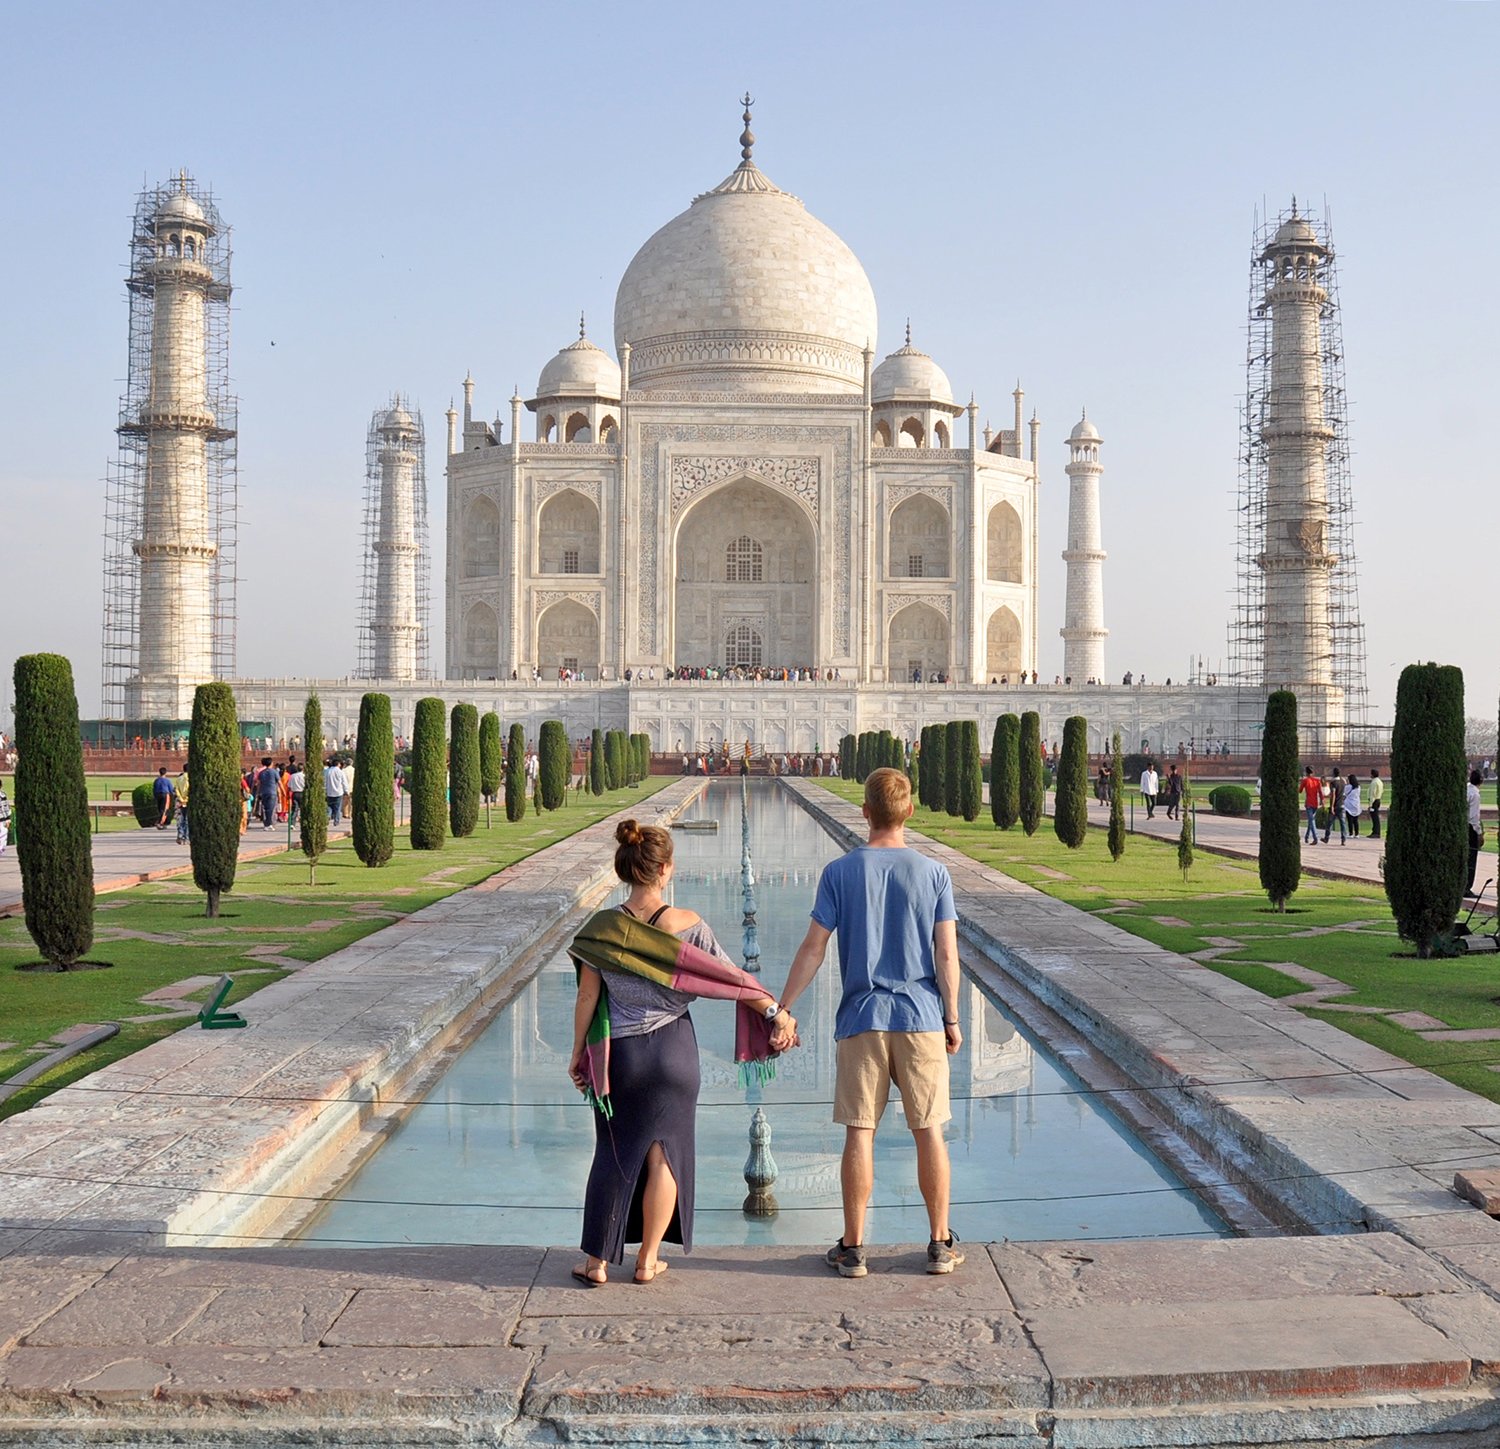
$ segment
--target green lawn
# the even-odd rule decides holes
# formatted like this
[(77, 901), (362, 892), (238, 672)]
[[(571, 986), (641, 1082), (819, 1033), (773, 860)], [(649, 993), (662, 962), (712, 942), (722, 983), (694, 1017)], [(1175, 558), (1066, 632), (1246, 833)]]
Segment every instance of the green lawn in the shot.
[[(125, 1018), (152, 1014), (140, 996), (194, 976), (235, 975), (234, 1001), (287, 974), (286, 961), (313, 962), (444, 896), (463, 888), (669, 785), (675, 777), (657, 775), (646, 784), (600, 797), (572, 797), (560, 811), (509, 824), (501, 807), (466, 840), (450, 839), (440, 852), (413, 852), (407, 836), (398, 832), (393, 860), (377, 870), (360, 864), (347, 838), (332, 845), (317, 867), (317, 884), (309, 885), (307, 860), (296, 852), (242, 864), (217, 921), (204, 917), (203, 897), (187, 878), (150, 883), (97, 899), (94, 960), (111, 963), (109, 969), (57, 973), (14, 970), (39, 958), (20, 918), (0, 921), (0, 1081), (38, 1058), (31, 1048), (72, 1024), (120, 1021), (123, 1031), (0, 1105), (0, 1118), (12, 1114), (49, 1092), (182, 1027), (184, 1017), (132, 1023)], [(207, 998), (207, 985), (193, 994), (195, 1003)]]
[[(1383, 893), (1375, 886), (1305, 876), (1284, 916), (1269, 909), (1254, 863), (1199, 852), (1186, 882), (1176, 865), (1176, 843), (1132, 835), (1120, 862), (1110, 860), (1103, 829), (1092, 829), (1083, 848), (1069, 851), (1057, 838), (1048, 817), (1030, 839), (1017, 827), (1007, 833), (995, 830), (987, 812), (973, 824), (918, 808), (911, 824), (923, 833), (1047, 894), (1105, 918), (1129, 932), (1183, 954), (1219, 949), (1205, 965), (1269, 995), (1287, 996), (1308, 990), (1307, 984), (1275, 968), (1280, 962), (1320, 972), (1350, 988), (1327, 998), (1331, 1003), (1376, 1007), (1380, 1013), (1420, 1011), (1454, 1029), (1500, 1029), (1500, 954), (1419, 962), (1399, 936)], [(1500, 1042), (1433, 1042), (1379, 1014), (1366, 1015), (1297, 1007), (1488, 1098), (1500, 1100)], [(843, 780), (821, 780), (822, 785), (850, 801), (862, 800), (862, 786)]]

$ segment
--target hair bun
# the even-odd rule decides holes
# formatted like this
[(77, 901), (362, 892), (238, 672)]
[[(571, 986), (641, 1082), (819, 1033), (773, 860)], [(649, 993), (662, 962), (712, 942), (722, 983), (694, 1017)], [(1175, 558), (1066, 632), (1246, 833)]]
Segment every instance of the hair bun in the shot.
[(637, 821), (633, 819), (626, 819), (619, 824), (616, 831), (616, 839), (619, 844), (627, 846), (639, 845), (643, 838), (642, 829)]

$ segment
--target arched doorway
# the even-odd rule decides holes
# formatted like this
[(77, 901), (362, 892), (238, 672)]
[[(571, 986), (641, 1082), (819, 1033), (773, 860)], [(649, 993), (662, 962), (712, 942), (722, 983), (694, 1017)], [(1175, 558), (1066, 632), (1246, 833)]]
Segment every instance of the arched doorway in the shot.
[(544, 680), (556, 678), (560, 669), (587, 670), (591, 679), (600, 659), (599, 626), (594, 613), (580, 602), (569, 599), (553, 604), (543, 612), (538, 621), (537, 661)]
[(950, 658), (950, 628), (947, 620), (937, 609), (925, 604), (910, 604), (893, 616), (888, 627), (887, 677), (894, 682), (910, 682), (918, 670), (924, 681), (936, 672), (951, 677)]
[(471, 503), (467, 511), (461, 547), (463, 576), (467, 578), (490, 577), (499, 574), (500, 530), (500, 515), (496, 503), (481, 495)]
[(498, 651), (499, 635), (497, 614), (489, 605), (478, 601), (464, 615), (461, 666), (465, 675), (472, 678), (487, 678), (495, 676), (498, 668)]
[(597, 574), (600, 570), (600, 526), (599, 511), (593, 501), (570, 487), (559, 492), (544, 503), (540, 511), (538, 527), (538, 572), (545, 574)]
[(1022, 667), (1021, 626), (1018, 617), (1007, 607), (1002, 607), (990, 616), (987, 628), (987, 678), (1009, 677), (1010, 682), (1014, 682)]
[(765, 485), (745, 477), (702, 496), (686, 513), (678, 526), (674, 547), (673, 664), (693, 667), (737, 663), (781, 668), (816, 664), (816, 538), (812, 523), (798, 503)]
[(1023, 581), (1023, 550), (1021, 521), (1018, 512), (1009, 504), (1001, 501), (991, 509), (987, 523), (987, 579), (994, 581), (1019, 583)]
[(947, 577), (950, 573), (950, 526), (948, 512), (939, 502), (925, 495), (915, 495), (901, 502), (891, 513), (889, 531), (889, 576), (894, 577)]

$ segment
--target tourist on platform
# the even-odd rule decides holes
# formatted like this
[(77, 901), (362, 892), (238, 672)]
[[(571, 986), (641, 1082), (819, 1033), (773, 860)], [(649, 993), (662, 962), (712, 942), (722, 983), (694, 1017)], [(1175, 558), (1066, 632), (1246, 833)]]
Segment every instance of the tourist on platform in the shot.
[(1370, 838), (1378, 840), (1381, 836), (1381, 812), (1384, 786), (1378, 769), (1371, 769), (1368, 791), (1368, 801), (1370, 824)]
[(1323, 797), (1323, 786), (1321, 780), (1310, 765), (1305, 765), (1304, 774), (1299, 787), (1302, 793), (1306, 815), (1306, 824), (1303, 839), (1304, 843), (1318, 843), (1317, 826), (1317, 813)]
[[(910, 781), (901, 771), (880, 767), (866, 779), (863, 812), (869, 827), (868, 842), (827, 866), (821, 874), (809, 929), (795, 956), (782, 997), (790, 1007), (811, 984), (836, 933), (842, 991), (835, 1024), (837, 1047), (834, 1120), (846, 1128), (841, 1168), (844, 1226), (840, 1240), (826, 1253), (826, 1262), (843, 1277), (860, 1278), (868, 1274), (863, 1226), (874, 1179), (873, 1139), (895, 1081), (917, 1151), (917, 1179), (929, 1216), (928, 1273), (950, 1274), (965, 1258), (949, 1222), (950, 1164), (942, 1126), (951, 1118), (948, 1060), (963, 1044), (958, 1012), (959, 970), (953, 885), (946, 867), (905, 845), (904, 828), (913, 811)], [(778, 1021), (770, 1042), (778, 1050), (794, 1044), (791, 1028)]]
[[(587, 1258), (571, 1275), (592, 1288), (606, 1283), (609, 1265), (622, 1263), (626, 1243), (639, 1242), (633, 1277), (636, 1284), (651, 1284), (668, 1269), (659, 1252), (664, 1241), (691, 1251), (695, 1188), (695, 1118), (700, 1079), (699, 1051), (689, 1008), (696, 996), (726, 998), (740, 1002), (736, 1057), (745, 1062), (763, 1062), (770, 1054), (773, 1028), (787, 1046), (796, 1044), (796, 1023), (756, 978), (736, 967), (699, 915), (667, 904), (663, 896), (673, 874), (673, 843), (669, 831), (626, 819), (617, 827), (616, 875), (631, 888), (623, 905), (592, 917), (572, 944), (578, 982), (569, 1072), (574, 1085), (601, 1109), (594, 1114), (595, 1150), (585, 1193), (581, 1247)], [(657, 956), (668, 933), (693, 951), (673, 950), (670, 961)], [(692, 973), (691, 991), (661, 982), (681, 979), (684, 968)], [(620, 914), (658, 930), (626, 930)]]

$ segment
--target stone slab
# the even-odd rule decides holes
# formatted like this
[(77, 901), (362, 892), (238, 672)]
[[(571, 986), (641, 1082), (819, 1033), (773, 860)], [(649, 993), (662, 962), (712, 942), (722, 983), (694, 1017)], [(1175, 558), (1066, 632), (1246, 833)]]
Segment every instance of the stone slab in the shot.
[(819, 1318), (796, 1313), (785, 1315), (660, 1315), (641, 1317), (626, 1312), (614, 1316), (524, 1317), (512, 1340), (517, 1347), (574, 1350), (592, 1347), (633, 1348), (650, 1353), (669, 1351), (689, 1342), (703, 1350), (723, 1348), (740, 1352), (817, 1353), (844, 1351), (850, 1347), (851, 1335), (836, 1313)]
[(1421, 1322), (1438, 1330), (1471, 1359), (1476, 1369), (1492, 1375), (1500, 1372), (1500, 1303), (1486, 1293), (1469, 1292), (1461, 1294), (1411, 1300), (1403, 1305)]
[(1471, 1169), (1455, 1172), (1453, 1180), (1453, 1189), (1461, 1198), (1473, 1203), (1487, 1214), (1500, 1216), (1500, 1169), (1491, 1168), (1487, 1169)]
[(1230, 1401), (1247, 1402), (1347, 1395), (1369, 1396), (1462, 1388), (1470, 1381), (1470, 1355), (1442, 1333), (1418, 1321), (1396, 1300), (1371, 1296), (1213, 1301), (1185, 1304), (1120, 1303), (1030, 1310), (1022, 1317), (1053, 1379), (1053, 1403), (1060, 1408), (1118, 1408)]
[(171, 1337), (171, 1344), (225, 1346), (244, 1348), (293, 1348), (320, 1343), (350, 1301), (352, 1294), (338, 1289), (322, 1288), (293, 1295), (274, 1288), (231, 1288), (220, 1291), (201, 1312)]
[(77, 1297), (24, 1336), (23, 1343), (28, 1346), (80, 1346), (93, 1345), (122, 1347), (165, 1344), (208, 1306), (216, 1295), (212, 1288), (157, 1285), (105, 1285)]
[(336, 1346), (388, 1347), (401, 1346), (438, 1347), (495, 1347), (509, 1344), (519, 1319), (524, 1294), (513, 1290), (490, 1290), (470, 1287), (445, 1289), (360, 1289), (322, 1336), (323, 1343)]
[(1392, 1233), (1352, 1236), (1225, 1239), (1208, 1241), (1007, 1243), (991, 1247), (990, 1254), (1018, 1310), (1118, 1304), (1162, 1304), (1325, 1296), (1450, 1294), (1463, 1292), (1464, 1282), (1428, 1254)]

